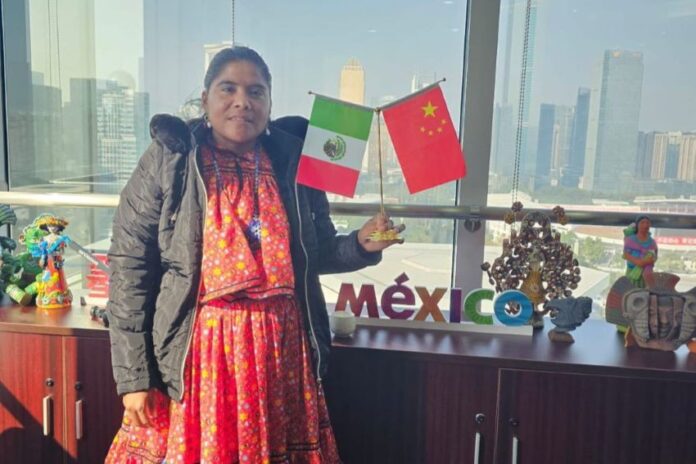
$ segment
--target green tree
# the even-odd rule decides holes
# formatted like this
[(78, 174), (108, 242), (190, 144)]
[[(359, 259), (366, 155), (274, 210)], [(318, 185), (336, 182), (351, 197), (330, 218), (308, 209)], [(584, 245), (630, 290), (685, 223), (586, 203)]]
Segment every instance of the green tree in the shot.
[(581, 265), (585, 266), (594, 267), (598, 266), (602, 261), (605, 251), (604, 243), (598, 238), (586, 237), (580, 241), (579, 254), (578, 259)]

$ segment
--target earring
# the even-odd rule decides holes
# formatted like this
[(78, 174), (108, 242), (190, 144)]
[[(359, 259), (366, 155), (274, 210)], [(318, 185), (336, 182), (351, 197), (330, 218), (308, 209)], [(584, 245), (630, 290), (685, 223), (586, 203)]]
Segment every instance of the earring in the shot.
[(212, 128), (212, 125), (209, 120), (207, 113), (204, 113), (203, 118), (205, 124), (208, 129)]
[(270, 131), (269, 126), (266, 126), (265, 130), (265, 134), (266, 136), (270, 136)]

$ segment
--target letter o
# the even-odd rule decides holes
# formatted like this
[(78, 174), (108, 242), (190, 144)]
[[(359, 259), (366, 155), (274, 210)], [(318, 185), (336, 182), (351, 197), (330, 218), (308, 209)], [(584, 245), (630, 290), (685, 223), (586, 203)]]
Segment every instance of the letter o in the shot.
[[(520, 326), (526, 324), (532, 316), (533, 310), (532, 304), (528, 297), (522, 292), (518, 290), (506, 290), (498, 295), (494, 303), (494, 311), (497, 318), (502, 324), (509, 326)], [(520, 305), (520, 312), (516, 315), (510, 315), (505, 309), (507, 304), (514, 301)]]

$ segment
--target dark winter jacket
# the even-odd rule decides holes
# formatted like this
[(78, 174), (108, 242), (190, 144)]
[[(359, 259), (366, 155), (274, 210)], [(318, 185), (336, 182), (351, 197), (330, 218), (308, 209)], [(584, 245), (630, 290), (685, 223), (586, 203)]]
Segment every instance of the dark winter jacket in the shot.
[[(206, 194), (201, 176), (198, 145), (206, 138), (208, 129), (198, 121), (190, 126), (173, 116), (156, 115), (150, 125), (153, 142), (142, 157), (122, 193), (113, 223), (112, 242), (109, 252), (111, 271), (109, 302), (107, 306), (110, 328), (113, 371), (119, 394), (156, 388), (164, 389), (172, 398), (180, 400), (183, 395), (183, 365), (189, 347), (200, 281)], [(330, 342), (327, 311), (318, 276), (324, 273), (349, 272), (379, 262), (382, 253), (366, 253), (359, 244), (356, 232), (338, 236), (330, 218), (327, 197), (323, 192), (295, 184), (296, 171), (307, 126), (306, 118), (288, 117), (272, 122), (269, 135), (262, 136), (261, 142), (271, 161), (291, 229), (291, 249), (295, 278), (295, 291), (302, 308), (309, 341), (313, 350), (316, 371), (320, 378), (325, 371)]]

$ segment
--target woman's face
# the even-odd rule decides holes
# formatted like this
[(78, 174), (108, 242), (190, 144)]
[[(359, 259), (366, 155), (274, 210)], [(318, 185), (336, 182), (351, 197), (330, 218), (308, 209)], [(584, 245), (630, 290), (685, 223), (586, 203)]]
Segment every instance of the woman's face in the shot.
[(637, 231), (643, 233), (648, 232), (650, 228), (651, 224), (650, 220), (646, 218), (642, 218), (637, 225)]
[(203, 92), (202, 96), (203, 106), (212, 127), (213, 137), (216, 144), (222, 148), (231, 150), (237, 153), (242, 153), (252, 150), (257, 138), (266, 128), (269, 120), (271, 105), (270, 89), (267, 82), (254, 64), (247, 61), (235, 61), (227, 64), (213, 81), (208, 89)]

